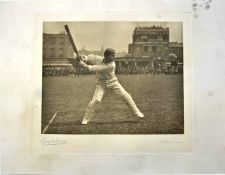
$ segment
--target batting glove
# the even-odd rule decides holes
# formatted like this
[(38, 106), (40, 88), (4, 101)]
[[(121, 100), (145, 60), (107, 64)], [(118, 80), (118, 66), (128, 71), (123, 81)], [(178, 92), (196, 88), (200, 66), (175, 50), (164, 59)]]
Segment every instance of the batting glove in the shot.
[(86, 61), (86, 57), (84, 56), (77, 56), (76, 59), (78, 61)]
[(81, 56), (77, 56), (76, 58), (76, 62), (77, 60), (78, 62), (82, 60), (82, 57)]

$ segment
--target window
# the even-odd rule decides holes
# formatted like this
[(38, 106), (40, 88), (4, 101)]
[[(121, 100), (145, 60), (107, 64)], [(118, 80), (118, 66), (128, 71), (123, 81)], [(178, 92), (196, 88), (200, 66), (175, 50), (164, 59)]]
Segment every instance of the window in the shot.
[(158, 39), (158, 41), (163, 41), (163, 37), (161, 36), (159, 36)]
[(56, 38), (52, 37), (50, 39), (50, 44), (55, 44), (55, 39)]
[(63, 44), (61, 45), (65, 44), (65, 42), (64, 38), (60, 38), (59, 44)]
[(143, 49), (145, 53), (149, 53), (153, 52), (152, 47), (150, 46), (143, 46)]
[(50, 48), (50, 55), (49, 53), (50, 57), (55, 57), (55, 49), (54, 48)]
[(167, 34), (164, 34), (163, 36), (163, 40), (165, 41), (169, 41), (167, 40), (169, 39)]
[(157, 35), (150, 35), (150, 39), (157, 39)]
[(148, 46), (144, 46), (144, 52), (148, 52)]
[(143, 36), (141, 37), (142, 41), (146, 42), (148, 38), (147, 36)]
[(150, 45), (148, 48), (148, 52), (152, 52), (152, 47)]
[(157, 52), (157, 46), (152, 46), (152, 50), (154, 54), (155, 53)]
[(160, 46), (157, 47), (157, 52), (162, 52), (163, 48)]
[(58, 51), (58, 53), (59, 57), (63, 57), (64, 55), (64, 49), (62, 48), (61, 47)]

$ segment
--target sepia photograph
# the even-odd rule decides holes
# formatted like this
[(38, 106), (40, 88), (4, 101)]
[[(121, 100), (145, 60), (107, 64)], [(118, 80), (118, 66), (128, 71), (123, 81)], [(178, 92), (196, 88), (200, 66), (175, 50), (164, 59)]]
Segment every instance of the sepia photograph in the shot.
[(77, 21), (62, 22), (46, 21), (43, 22), (42, 54), (42, 99), (41, 122), (41, 134), (146, 134), (150, 135), (155, 134), (184, 134), (184, 95), (183, 70), (184, 64), (183, 47), (183, 22), (160, 21), (138, 22)]

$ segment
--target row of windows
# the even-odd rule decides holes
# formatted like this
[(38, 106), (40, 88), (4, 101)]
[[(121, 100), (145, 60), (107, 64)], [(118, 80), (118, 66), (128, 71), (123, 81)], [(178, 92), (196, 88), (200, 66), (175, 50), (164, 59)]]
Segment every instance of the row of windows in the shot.
[(50, 44), (54, 44), (58, 43), (61, 44), (65, 44), (65, 38), (57, 38), (51, 37), (53, 38), (44, 38), (44, 41), (43, 39), (44, 44), (49, 43)]
[[(46, 50), (44, 47), (43, 52), (43, 56), (56, 57), (54, 56), (64, 57), (64, 49), (62, 48), (60, 48), (56, 50), (55, 48), (51, 48), (48, 50)], [(47, 52), (48, 51), (48, 54)]]
[(156, 46), (151, 46), (153, 47), (149, 46), (144, 46), (144, 51), (147, 52), (151, 52), (155, 53), (160, 50), (160, 48)]
[(141, 31), (137, 32), (137, 31), (133, 34), (136, 35), (162, 35), (169, 34), (169, 32), (167, 31)]
[(134, 41), (139, 42), (141, 41), (144, 42), (155, 40), (163, 41), (167, 41), (169, 38), (169, 36), (167, 35), (158, 36), (156, 35), (148, 35), (150, 36), (142, 35), (144, 36), (136, 37), (135, 36)]
[[(145, 52), (152, 53), (162, 52), (163, 51), (163, 47), (157, 46), (143, 46), (143, 51)], [(142, 48), (140, 47), (136, 47), (136, 51), (141, 50), (142, 50)], [(169, 49), (167, 48), (165, 47), (165, 49)]]

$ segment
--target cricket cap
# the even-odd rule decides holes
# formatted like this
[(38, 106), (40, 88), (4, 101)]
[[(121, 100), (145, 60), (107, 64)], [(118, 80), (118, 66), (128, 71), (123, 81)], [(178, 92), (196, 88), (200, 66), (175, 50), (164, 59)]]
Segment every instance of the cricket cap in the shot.
[(109, 55), (114, 55), (115, 57), (115, 50), (111, 48), (107, 48), (106, 50), (105, 48), (104, 55), (104, 56)]

